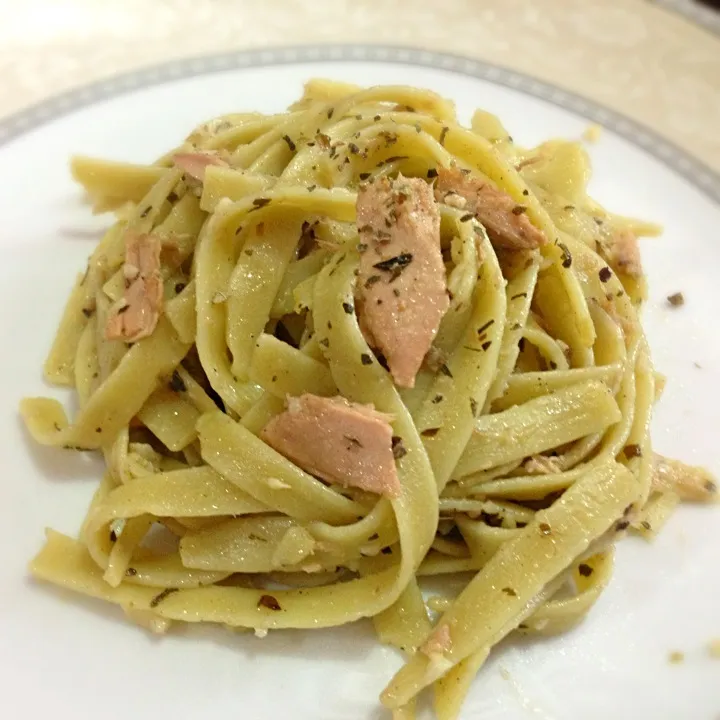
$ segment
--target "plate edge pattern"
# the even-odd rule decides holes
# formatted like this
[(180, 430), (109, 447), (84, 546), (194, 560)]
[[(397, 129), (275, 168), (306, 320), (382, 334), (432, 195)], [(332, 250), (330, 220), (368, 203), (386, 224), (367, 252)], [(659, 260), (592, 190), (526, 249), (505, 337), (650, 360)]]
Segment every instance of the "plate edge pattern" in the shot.
[(695, 0), (652, 0), (653, 4), (660, 8), (682, 15), (686, 20), (713, 34), (720, 36), (720, 13), (712, 8), (698, 4)]
[(301, 62), (335, 61), (385, 62), (395, 64), (406, 64), (449, 71), (479, 79), (525, 93), (599, 124), (639, 147), (674, 171), (716, 202), (720, 203), (720, 174), (675, 144), (640, 123), (585, 97), (520, 72), (469, 57), (404, 46), (330, 44), (326, 45), (272, 47), (180, 59), (115, 76), (59, 94), (0, 120), (0, 147), (14, 139), (53, 120), (98, 102), (157, 85), (203, 75), (245, 68), (283, 65)]

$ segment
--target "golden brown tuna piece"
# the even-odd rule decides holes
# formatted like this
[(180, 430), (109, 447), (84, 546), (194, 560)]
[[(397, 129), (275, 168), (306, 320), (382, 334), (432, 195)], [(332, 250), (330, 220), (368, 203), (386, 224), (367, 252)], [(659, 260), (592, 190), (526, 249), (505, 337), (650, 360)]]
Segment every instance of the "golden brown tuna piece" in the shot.
[(382, 352), (397, 386), (413, 387), (416, 375), (436, 333), (449, 304), (445, 274), (440, 245), (440, 216), (429, 185), (420, 179), (410, 179), (400, 176), (394, 181), (384, 178), (361, 187), (357, 201), (357, 219), (362, 251), (358, 280), (358, 311), (361, 327), (369, 344)]
[(261, 432), (261, 438), (269, 445), (308, 472), (326, 481), (393, 497), (400, 495), (400, 487), (392, 447), (392, 428), (387, 417), (369, 407), (352, 403), (341, 397), (327, 398), (305, 394), (297, 398), (289, 398), (287, 410), (273, 418)]
[(458, 207), (458, 197), (465, 199), (464, 210), (475, 215), (485, 228), (489, 238), (494, 247), (509, 250), (523, 250), (534, 249), (544, 244), (546, 239), (542, 232), (533, 226), (525, 213), (525, 207), (517, 202), (507, 193), (496, 188), (483, 179), (465, 174), (457, 168), (441, 168), (438, 172), (435, 197), (438, 202), (445, 202), (446, 197), (450, 200), (450, 204)]
[(121, 339), (127, 342), (134, 342), (153, 333), (162, 310), (163, 298), (163, 283), (160, 271), (160, 254), (162, 246), (160, 238), (149, 234), (127, 234), (125, 262), (123, 267), (126, 289), (123, 297), (114, 307), (108, 319), (105, 332), (107, 338), (113, 340)]

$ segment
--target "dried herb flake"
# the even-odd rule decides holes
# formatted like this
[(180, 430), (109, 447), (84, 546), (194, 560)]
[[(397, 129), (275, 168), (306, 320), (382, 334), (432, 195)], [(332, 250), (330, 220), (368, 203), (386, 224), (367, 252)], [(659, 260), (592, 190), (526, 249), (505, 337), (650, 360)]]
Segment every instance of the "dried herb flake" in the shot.
[(272, 611), (280, 611), (281, 607), (278, 601), (273, 595), (263, 594), (259, 599), (257, 605), (258, 608), (262, 607)]
[(167, 588), (154, 597), (150, 602), (150, 608), (155, 608), (170, 595), (176, 592), (178, 592), (179, 588)]
[(392, 436), (392, 450), (393, 456), (396, 460), (402, 458), (407, 454), (407, 450), (404, 446), (402, 438), (399, 436)]
[(169, 384), (170, 389), (176, 392), (186, 392), (187, 388), (182, 378), (176, 369), (172, 375)]
[(567, 269), (571, 267), (572, 263), (572, 256), (569, 250), (566, 245), (562, 243), (558, 243), (558, 247), (562, 250), (562, 266)]
[(630, 459), (642, 456), (642, 451), (640, 445), (636, 444), (630, 444), (624, 447), (624, 453), (627, 459)]

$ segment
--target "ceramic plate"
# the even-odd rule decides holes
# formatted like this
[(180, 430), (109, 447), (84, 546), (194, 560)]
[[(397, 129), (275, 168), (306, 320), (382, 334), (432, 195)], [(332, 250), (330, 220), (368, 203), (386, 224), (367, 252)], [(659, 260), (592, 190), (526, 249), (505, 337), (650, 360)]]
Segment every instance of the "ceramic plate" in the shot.
[[(66, 95), (0, 123), (0, 163), (7, 183), (0, 197), (0, 339), (2, 474), (0, 481), (0, 545), (4, 557), (0, 600), (0, 716), (10, 718), (58, 717), (119, 719), (194, 718), (208, 715), (259, 720), (282, 717), (300, 720), (376, 720), (384, 716), (376, 697), (402, 661), (395, 651), (377, 645), (369, 621), (332, 631), (271, 633), (265, 639), (208, 628), (187, 628), (156, 639), (125, 621), (119, 609), (35, 583), (28, 578), (25, 565), (42, 544), (45, 525), (75, 535), (102, 467), (86, 455), (34, 447), (21, 427), (16, 408), (21, 395), (45, 393), (40, 369), (73, 280), (110, 217), (92, 217), (68, 173), (67, 157), (74, 152), (147, 162), (178, 143), (194, 124), (229, 111), (280, 111), (297, 97), (306, 78), (324, 76), (363, 84), (404, 83), (431, 88), (456, 101), (463, 122), (478, 105), (499, 115), (519, 144), (530, 145), (553, 136), (579, 138), (591, 118), (608, 128), (589, 150), (595, 167), (590, 192), (612, 210), (661, 222), (667, 230), (661, 239), (642, 241), (651, 290), (645, 320), (657, 367), (670, 378), (654, 420), (655, 449), (720, 472), (717, 426), (720, 403), (720, 284), (715, 274), (720, 266), (720, 181), (712, 172), (633, 123), (581, 99), (528, 78), (462, 58), (387, 48), (333, 48), (246, 53), (178, 63), (128, 76)], [(719, 661), (709, 657), (709, 641), (720, 636), (720, 525), (714, 508), (682, 507), (653, 545), (632, 539), (621, 543), (613, 582), (581, 627), (556, 639), (504, 644), (492, 657), (475, 682), (462, 714), (464, 718), (561, 720), (623, 718), (712, 720), (720, 713)], [(687, 304), (673, 310), (665, 297), (683, 291)], [(685, 653), (682, 664), (668, 662), (672, 651)]]

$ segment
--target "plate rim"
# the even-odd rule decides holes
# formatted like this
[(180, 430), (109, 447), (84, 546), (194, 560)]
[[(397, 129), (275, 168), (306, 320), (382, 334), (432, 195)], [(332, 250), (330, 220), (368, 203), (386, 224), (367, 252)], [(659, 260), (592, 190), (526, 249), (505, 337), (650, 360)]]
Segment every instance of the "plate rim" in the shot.
[(289, 65), (304, 62), (372, 62), (411, 65), (443, 70), (485, 81), (529, 95), (564, 109), (608, 129), (643, 150), (687, 181), (695, 188), (720, 205), (720, 173), (672, 141), (646, 126), (591, 99), (516, 70), (471, 57), (415, 47), (373, 44), (315, 44), (265, 47), (183, 58), (148, 66), (113, 76), (60, 93), (8, 116), (0, 120), (0, 149), (18, 137), (60, 118), (99, 102), (170, 82), (239, 69)]

